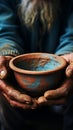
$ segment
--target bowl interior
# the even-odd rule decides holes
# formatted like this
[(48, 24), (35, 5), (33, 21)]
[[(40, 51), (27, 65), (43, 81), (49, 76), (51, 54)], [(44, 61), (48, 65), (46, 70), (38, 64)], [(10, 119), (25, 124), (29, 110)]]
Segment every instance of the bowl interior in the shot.
[(44, 71), (51, 70), (55, 69), (61, 65), (60, 62), (56, 61), (58, 60), (52, 59), (46, 58), (48, 59), (42, 58), (28, 58), (30, 59), (23, 58), (23, 59), (16, 62), (14, 62), (14, 65), (18, 68), (25, 70), (36, 71)]
[(65, 59), (63, 59), (58, 56), (52, 54), (48, 54), (44, 53), (45, 54), (41, 53), (29, 53), (31, 54), (26, 54), (18, 56), (14, 58), (13, 59), (11, 63), (13, 65), (9, 65), (11, 66), (11, 68), (23, 70), (30, 71), (37, 71), (35, 72), (40, 71), (53, 71), (54, 70), (63, 68), (66, 64), (67, 63), (63, 60)]

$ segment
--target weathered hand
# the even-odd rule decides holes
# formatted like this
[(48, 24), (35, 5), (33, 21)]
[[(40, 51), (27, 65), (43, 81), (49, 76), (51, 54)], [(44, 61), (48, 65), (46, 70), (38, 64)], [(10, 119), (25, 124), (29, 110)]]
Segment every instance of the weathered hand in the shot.
[(37, 106), (36, 100), (32, 98), (26, 94), (25, 94), (15, 88), (18, 86), (13, 86), (12, 83), (10, 85), (8, 81), (7, 83), (6, 77), (8, 77), (9, 73), (10, 75), (9, 62), (12, 57), (10, 56), (0, 56), (0, 92), (7, 100), (10, 105), (14, 107), (25, 109), (35, 109)]
[(25, 109), (35, 109), (37, 106), (36, 100), (32, 98), (26, 94), (23, 93), (18, 91), (18, 90), (13, 88), (15, 87), (11, 85), (6, 82), (7, 81), (0, 80), (0, 90), (1, 94), (5, 97), (11, 106), (20, 108)]
[(44, 96), (38, 98), (38, 102), (40, 106), (41, 104), (44, 105), (57, 105), (64, 104), (66, 102), (69, 95), (72, 94), (73, 90), (73, 79), (66, 79), (60, 87), (54, 90), (49, 90), (44, 93)]
[(41, 105), (57, 105), (64, 104), (67, 100), (67, 99), (73, 92), (73, 53), (65, 55), (61, 56), (64, 58), (65, 58), (69, 65), (67, 67), (65, 73), (66, 71), (66, 77), (67, 77), (60, 87), (54, 90), (49, 90), (44, 93), (44, 96), (39, 97), (38, 100), (38, 104)]

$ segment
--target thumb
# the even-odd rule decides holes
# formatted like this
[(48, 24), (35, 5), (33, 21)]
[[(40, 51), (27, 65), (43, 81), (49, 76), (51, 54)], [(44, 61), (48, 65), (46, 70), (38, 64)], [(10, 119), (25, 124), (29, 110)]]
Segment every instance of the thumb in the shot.
[(72, 78), (73, 76), (73, 62), (71, 62), (66, 69), (66, 76), (70, 78)]
[(0, 56), (0, 79), (3, 79), (7, 77), (7, 73), (6, 62), (6, 58), (2, 56)]
[(0, 70), (0, 79), (5, 79), (7, 76), (7, 72), (6, 67), (2, 67)]

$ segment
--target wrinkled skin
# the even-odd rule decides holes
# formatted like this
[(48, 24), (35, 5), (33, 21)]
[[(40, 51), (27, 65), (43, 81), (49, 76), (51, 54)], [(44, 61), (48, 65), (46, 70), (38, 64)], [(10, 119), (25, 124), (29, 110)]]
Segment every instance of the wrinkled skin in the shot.
[(67, 77), (63, 83), (61, 83), (63, 84), (56, 89), (54, 90), (49, 90), (45, 92), (43, 96), (39, 97), (37, 100), (33, 98), (28, 95), (24, 94), (18, 90), (14, 88), (13, 84), (8, 84), (10, 83), (6, 81), (8, 80), (4, 80), (10, 75), (11, 77), (11, 70), (10, 70), (8, 65), (10, 60), (13, 57), (11, 56), (0, 56), (0, 93), (6, 98), (8, 102), (11, 106), (20, 108), (25, 109), (34, 109), (39, 106), (44, 105), (57, 105), (64, 104), (67, 100), (68, 96), (70, 96), (72, 94), (73, 90), (73, 53), (65, 55), (61, 56), (68, 62), (68, 65), (65, 72), (66, 72), (66, 77)]

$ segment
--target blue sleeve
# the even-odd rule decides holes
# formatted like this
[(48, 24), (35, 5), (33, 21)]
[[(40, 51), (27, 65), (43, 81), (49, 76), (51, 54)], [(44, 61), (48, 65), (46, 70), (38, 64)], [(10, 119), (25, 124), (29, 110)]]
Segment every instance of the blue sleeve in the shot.
[(10, 4), (8, 0), (0, 0), (0, 55), (17, 55), (23, 53), (23, 48), (22, 50), (23, 46), (23, 42), (20, 36), (19, 31), (19, 25), (17, 24), (17, 20), (16, 15), (13, 11), (13, 10), (10, 6)]
[(59, 46), (57, 48), (55, 53), (59, 55), (67, 54), (73, 52), (73, 12), (68, 19), (67, 21), (67, 25), (64, 31), (64, 34), (60, 37)]

